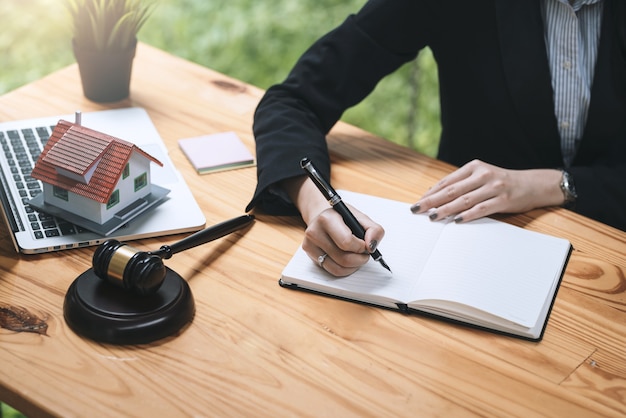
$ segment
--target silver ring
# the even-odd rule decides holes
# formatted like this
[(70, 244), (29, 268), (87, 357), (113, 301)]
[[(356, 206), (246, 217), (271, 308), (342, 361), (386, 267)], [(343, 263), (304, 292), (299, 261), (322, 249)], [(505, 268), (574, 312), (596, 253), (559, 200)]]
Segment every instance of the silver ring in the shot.
[(325, 253), (321, 255), (317, 258), (317, 261), (320, 268), (323, 268), (323, 264), (325, 260), (328, 255), (329, 254)]

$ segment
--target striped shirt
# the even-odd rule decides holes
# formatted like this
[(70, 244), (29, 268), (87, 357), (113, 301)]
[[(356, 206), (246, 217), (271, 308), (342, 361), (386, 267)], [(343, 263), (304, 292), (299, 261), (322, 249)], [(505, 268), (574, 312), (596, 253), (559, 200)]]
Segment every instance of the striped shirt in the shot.
[(569, 167), (574, 159), (578, 145), (582, 137), (587, 117), (601, 28), (603, 0), (542, 0), (542, 11), (545, 24), (545, 39), (552, 79), (556, 115), (565, 167)]

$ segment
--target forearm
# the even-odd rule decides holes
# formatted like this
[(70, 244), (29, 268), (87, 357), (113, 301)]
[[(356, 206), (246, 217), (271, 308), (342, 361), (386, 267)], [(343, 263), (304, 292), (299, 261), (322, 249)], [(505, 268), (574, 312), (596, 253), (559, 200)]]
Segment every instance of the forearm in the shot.
[[(299, 163), (302, 158), (307, 157), (314, 161), (322, 174), (329, 175), (330, 165), (325, 136), (345, 111), (365, 98), (383, 77), (412, 59), (425, 42), (414, 36), (402, 36), (407, 33), (412, 34), (415, 23), (405, 18), (402, 30), (393, 31), (393, 38), (387, 39), (384, 35), (388, 33), (385, 19), (379, 22), (371, 17), (384, 13), (391, 21), (395, 16), (407, 17), (414, 14), (416, 5), (411, 1), (387, 2), (380, 0), (368, 4), (361, 14), (349, 18), (340, 26), (319, 40), (301, 57), (284, 82), (269, 88), (256, 110), (253, 127), (256, 143), (258, 181), (256, 190), (247, 210), (258, 206), (268, 212), (276, 214), (287, 214), (291, 208), (286, 201), (279, 199), (271, 193), (273, 187), (282, 181), (302, 174)], [(398, 45), (399, 39), (404, 39), (403, 43)]]
[(535, 169), (525, 171), (522, 181), (532, 188), (530, 195), (531, 197), (527, 210), (541, 207), (558, 206), (562, 206), (565, 200), (563, 192), (560, 186), (562, 175), (561, 170), (551, 169)]
[(302, 176), (285, 180), (280, 183), (280, 187), (287, 193), (291, 200), (298, 209), (305, 223), (309, 225), (312, 220), (324, 210), (330, 208), (329, 204), (310, 179), (306, 176)]

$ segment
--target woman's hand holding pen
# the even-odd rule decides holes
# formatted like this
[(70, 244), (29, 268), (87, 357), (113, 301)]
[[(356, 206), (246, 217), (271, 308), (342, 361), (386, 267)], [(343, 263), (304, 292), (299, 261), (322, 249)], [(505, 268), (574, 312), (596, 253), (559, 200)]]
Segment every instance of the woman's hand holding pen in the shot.
[[(351, 207), (351, 211), (357, 218), (366, 231), (365, 241), (360, 239), (355, 236), (337, 212), (331, 208), (325, 209), (308, 224), (302, 246), (304, 250), (315, 262), (320, 254), (327, 254), (322, 268), (336, 276), (346, 276), (355, 272), (370, 259), (370, 252), (374, 251), (378, 241), (383, 237), (382, 227), (357, 210)], [(370, 242), (370, 249), (365, 242)]]
[(431, 220), (439, 220), (452, 216), (455, 222), (465, 222), (498, 213), (518, 213), (541, 207), (561, 205), (564, 199), (560, 186), (561, 171), (554, 169), (516, 170), (504, 169), (478, 160), (474, 160), (445, 177), (429, 190), (411, 209), (415, 213), (428, 212)]
[(332, 209), (311, 180), (304, 177), (284, 181), (281, 185), (299, 209), (303, 219), (307, 225), (302, 245), (303, 249), (313, 261), (318, 263), (320, 255), (327, 254), (323, 261), (323, 268), (330, 273), (339, 277), (352, 274), (368, 261), (371, 253), (384, 236), (384, 229), (364, 214), (350, 206), (352, 212), (366, 231), (364, 240), (357, 238), (336, 211)]

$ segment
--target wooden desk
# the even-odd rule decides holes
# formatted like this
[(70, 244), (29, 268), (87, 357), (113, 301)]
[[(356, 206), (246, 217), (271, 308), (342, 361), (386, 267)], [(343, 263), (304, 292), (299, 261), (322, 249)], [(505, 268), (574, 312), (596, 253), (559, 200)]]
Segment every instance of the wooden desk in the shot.
[[(410, 316), (279, 288), (276, 279), (303, 237), (303, 224), (297, 219), (259, 215), (251, 229), (176, 255), (166, 263), (190, 282), (197, 309), (194, 321), (177, 336), (148, 345), (123, 347), (95, 343), (75, 335), (64, 322), (62, 311), (64, 294), (75, 277), (90, 267), (93, 248), (32, 256), (16, 255), (4, 228), (0, 237), (0, 303), (24, 308), (48, 321), (47, 335), (0, 329), (0, 399), (31, 416), (299, 416), (552, 416), (624, 416), (626, 412), (626, 234), (558, 208), (503, 218), (512, 223), (570, 239), (575, 248), (542, 343), (534, 343), (500, 336), (417, 316)], [(255, 168), (197, 176), (175, 143), (179, 138), (234, 129), (252, 151), (251, 117), (263, 91), (142, 44), (135, 60), (130, 99), (112, 107), (139, 106), (146, 108), (205, 213), (208, 225), (242, 214), (256, 183)], [(451, 167), (381, 140), (351, 126), (340, 124), (329, 138), (334, 165), (333, 181), (337, 187), (412, 202)], [(74, 64), (43, 79), (0, 97), (0, 120), (7, 120), (109, 108), (83, 98), (77, 68)], [(132, 245), (148, 250), (182, 238), (178, 236), (137, 242)]]

